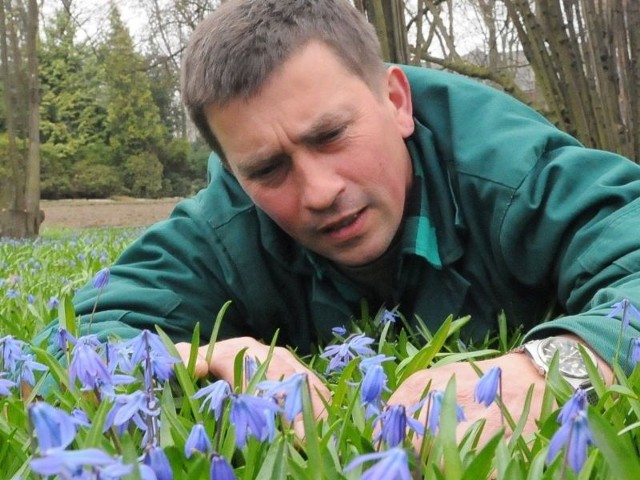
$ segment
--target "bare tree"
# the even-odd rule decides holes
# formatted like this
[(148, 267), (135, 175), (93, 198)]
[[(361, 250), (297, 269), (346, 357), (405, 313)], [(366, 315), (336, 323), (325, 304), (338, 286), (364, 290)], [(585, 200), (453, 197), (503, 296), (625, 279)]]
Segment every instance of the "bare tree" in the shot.
[(516, 27), (526, 55), (535, 72), (546, 101), (548, 116), (557, 124), (574, 135), (587, 145), (621, 153), (640, 162), (640, 115), (638, 94), (640, 89), (640, 72), (638, 68), (640, 53), (640, 3), (633, 0), (511, 0), (503, 0)]
[[(355, 5), (367, 14), (378, 30), (386, 60), (435, 66), (487, 81), (537, 109), (562, 129), (571, 133), (588, 146), (619, 152), (640, 162), (640, 67), (637, 60), (640, 55), (640, 2), (636, 0), (414, 0), (398, 1), (354, 0)], [(397, 8), (405, 2), (406, 28), (397, 17)], [(471, 30), (474, 46), (470, 49), (465, 37)], [(402, 54), (402, 48), (410, 54), (406, 60)], [(402, 35), (408, 47), (402, 47)]]
[[(39, 8), (37, 0), (28, 0), (26, 6), (19, 0), (0, 0), (0, 57), (2, 61), (1, 75), (4, 91), (4, 99), (8, 145), (7, 157), (10, 165), (10, 177), (3, 185), (4, 194), (0, 198), (0, 235), (16, 237), (34, 236), (38, 234), (40, 224), (43, 218), (39, 206), (40, 199), (39, 94), (37, 49), (39, 16)], [(23, 51), (26, 56), (26, 67), (23, 55)]]
[(381, 45), (384, 59), (391, 62), (402, 63), (409, 63), (409, 54), (408, 43), (405, 19), (405, 9), (404, 0), (355, 0), (354, 4), (360, 11), (366, 14), (369, 20), (375, 26)]

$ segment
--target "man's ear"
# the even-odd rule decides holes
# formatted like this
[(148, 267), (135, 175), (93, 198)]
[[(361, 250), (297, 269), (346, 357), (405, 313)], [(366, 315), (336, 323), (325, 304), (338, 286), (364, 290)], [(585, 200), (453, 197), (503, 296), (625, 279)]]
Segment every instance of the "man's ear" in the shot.
[(411, 89), (409, 82), (403, 70), (397, 66), (393, 65), (387, 68), (386, 77), (386, 94), (391, 106), (394, 110), (394, 113), (399, 130), (403, 138), (407, 138), (413, 133), (415, 126), (413, 116)]

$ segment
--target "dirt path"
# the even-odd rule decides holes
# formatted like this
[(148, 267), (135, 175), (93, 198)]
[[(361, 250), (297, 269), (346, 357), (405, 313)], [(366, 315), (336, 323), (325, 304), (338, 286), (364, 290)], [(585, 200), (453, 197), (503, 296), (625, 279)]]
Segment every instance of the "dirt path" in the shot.
[(45, 213), (45, 219), (41, 228), (77, 228), (100, 227), (148, 226), (167, 217), (175, 205), (181, 199), (175, 198), (152, 200), (144, 199), (102, 200), (73, 200), (41, 201), (41, 208)]

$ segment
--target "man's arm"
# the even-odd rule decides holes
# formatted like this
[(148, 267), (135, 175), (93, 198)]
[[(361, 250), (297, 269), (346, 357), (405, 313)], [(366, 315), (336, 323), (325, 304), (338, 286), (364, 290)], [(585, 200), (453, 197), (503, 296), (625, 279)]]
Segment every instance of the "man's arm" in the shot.
[[(219, 311), (233, 296), (224, 281), (211, 240), (212, 235), (206, 221), (199, 213), (198, 197), (180, 202), (170, 218), (151, 227), (129, 246), (110, 269), (110, 282), (101, 290), (94, 288), (90, 283), (76, 293), (73, 301), (80, 324), (80, 334), (97, 334), (103, 341), (110, 337), (131, 338), (144, 328), (156, 333), (156, 326), (162, 329), (175, 341), (191, 340), (196, 323), (200, 323), (201, 337), (208, 339)], [(219, 333), (219, 338), (253, 334), (241, 317), (236, 307), (233, 303), (227, 311)], [(36, 344), (46, 340), (58, 325), (57, 320), (35, 338)]]

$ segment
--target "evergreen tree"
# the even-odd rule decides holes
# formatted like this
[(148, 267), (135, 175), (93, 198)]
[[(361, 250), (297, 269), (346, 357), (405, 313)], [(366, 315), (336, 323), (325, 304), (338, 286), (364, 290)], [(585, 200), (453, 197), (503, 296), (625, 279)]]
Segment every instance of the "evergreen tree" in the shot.
[[(40, 73), (42, 90), (41, 113), (42, 163), (41, 186), (43, 198), (54, 198), (83, 195), (77, 191), (77, 179), (73, 176), (79, 164), (87, 165), (98, 164), (109, 165), (110, 161), (109, 156), (104, 156), (106, 140), (105, 127), (107, 115), (106, 108), (99, 102), (102, 95), (98, 75), (97, 59), (86, 46), (76, 44), (76, 27), (67, 10), (62, 9), (57, 12), (51, 25), (46, 29), (40, 55)], [(98, 151), (101, 155), (93, 157), (92, 153)]]
[[(142, 56), (135, 52), (132, 39), (128, 30), (123, 23), (117, 7), (112, 3), (110, 13), (110, 29), (106, 41), (101, 50), (103, 71), (107, 102), (106, 130), (115, 165), (121, 169), (123, 185), (131, 194), (138, 195), (149, 193), (156, 194), (160, 192), (150, 192), (148, 188), (140, 188), (139, 172), (146, 171), (147, 175), (154, 176), (145, 180), (145, 185), (159, 185), (162, 180), (162, 166), (157, 156), (165, 146), (167, 133), (160, 118), (159, 110), (152, 96), (150, 80), (146, 73), (147, 67)], [(141, 160), (144, 164), (141, 169)]]

